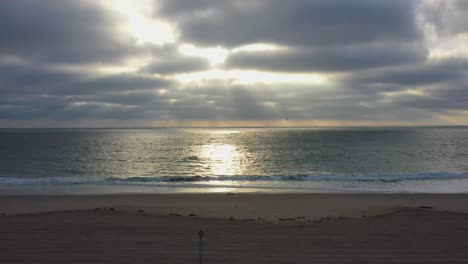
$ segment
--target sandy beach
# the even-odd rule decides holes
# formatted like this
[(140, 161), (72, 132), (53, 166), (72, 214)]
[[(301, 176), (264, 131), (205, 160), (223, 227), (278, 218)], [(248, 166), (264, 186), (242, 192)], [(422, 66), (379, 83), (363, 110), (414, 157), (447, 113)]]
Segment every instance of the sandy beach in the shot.
[(93, 195), (2, 196), (0, 200), (1, 263), (197, 263), (198, 230), (204, 230), (204, 263), (468, 263), (468, 195), (455, 194), (294, 194), (216, 193), (210, 194)]

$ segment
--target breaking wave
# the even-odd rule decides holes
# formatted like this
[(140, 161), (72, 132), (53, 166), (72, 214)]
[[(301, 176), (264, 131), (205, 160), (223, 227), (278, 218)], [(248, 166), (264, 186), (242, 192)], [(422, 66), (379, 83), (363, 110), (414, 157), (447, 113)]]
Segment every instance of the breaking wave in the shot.
[(263, 176), (258, 175), (232, 176), (169, 176), (147, 177), (146, 176), (121, 178), (113, 177), (106, 178), (84, 177), (60, 177), (36, 178), (0, 177), (0, 186), (25, 186), (30, 185), (34, 186), (47, 185), (138, 185), (159, 185), (170, 184), (175, 185), (184, 183), (188, 184), (193, 183), (226, 182), (240, 183), (247, 182), (307, 182), (320, 181), (363, 182), (397, 182), (406, 181), (429, 180), (468, 179), (468, 173), (436, 172), (429, 172), (427, 173), (384, 173), (350, 174), (320, 173), (312, 174), (283, 175)]

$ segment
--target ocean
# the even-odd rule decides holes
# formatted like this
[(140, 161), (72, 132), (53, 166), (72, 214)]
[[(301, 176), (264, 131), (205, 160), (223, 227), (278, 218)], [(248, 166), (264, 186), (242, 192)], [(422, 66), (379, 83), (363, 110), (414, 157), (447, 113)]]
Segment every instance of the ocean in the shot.
[(468, 193), (468, 127), (322, 127), (318, 128), (218, 128), (178, 129), (174, 128), (148, 129), (0, 129), (0, 191), (25, 189), (46, 192), (53, 190), (80, 192), (182, 192), (259, 191), (272, 192), (388, 192)]

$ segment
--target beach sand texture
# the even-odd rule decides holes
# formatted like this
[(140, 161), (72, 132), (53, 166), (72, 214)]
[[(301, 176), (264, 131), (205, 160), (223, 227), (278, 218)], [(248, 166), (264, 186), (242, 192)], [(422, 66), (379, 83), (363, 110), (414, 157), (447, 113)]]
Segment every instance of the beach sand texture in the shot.
[(204, 263), (468, 263), (468, 216), (465, 212), (468, 197), (464, 195), (371, 194), (175, 194), (169, 195), (47, 196), (14, 196), (2, 197), (0, 207), (3, 214), (0, 218), (0, 230), (2, 237), (0, 241), (0, 263), (197, 263), (198, 230), (204, 230)]

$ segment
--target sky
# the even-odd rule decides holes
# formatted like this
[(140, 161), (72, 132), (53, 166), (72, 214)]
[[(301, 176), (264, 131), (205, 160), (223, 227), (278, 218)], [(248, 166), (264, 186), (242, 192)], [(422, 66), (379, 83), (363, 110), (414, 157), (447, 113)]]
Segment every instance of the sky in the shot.
[(292, 126), (468, 125), (468, 1), (458, 0), (171, 0), (12, 0), (0, 2), (0, 127), (136, 127), (215, 126)]

